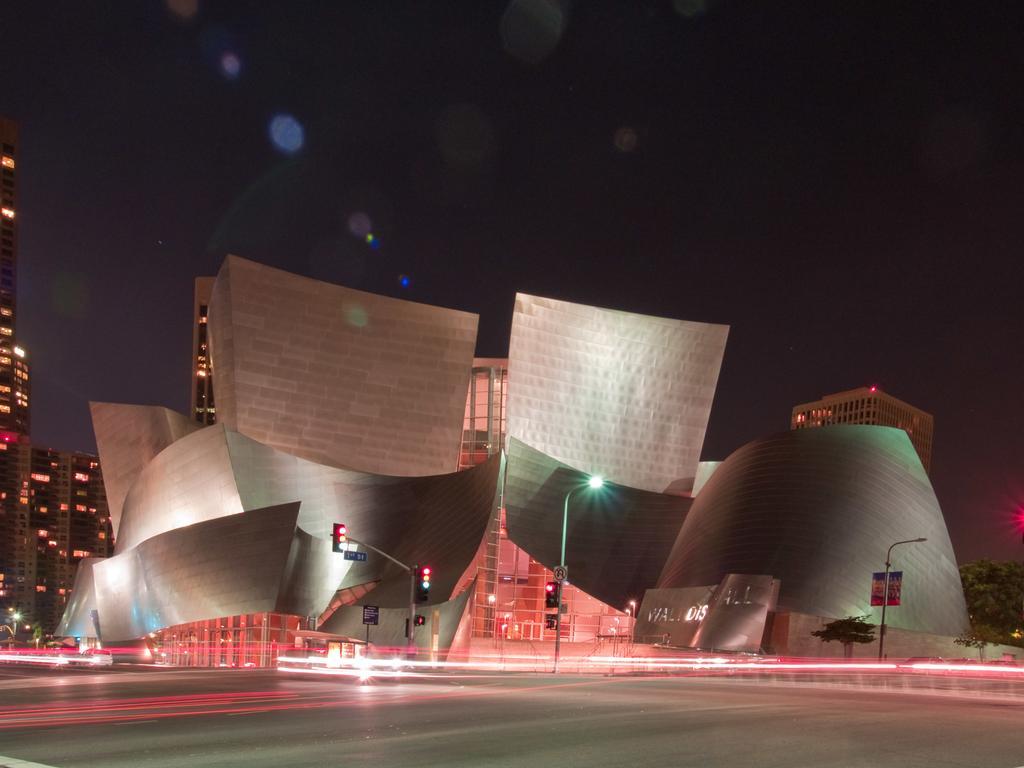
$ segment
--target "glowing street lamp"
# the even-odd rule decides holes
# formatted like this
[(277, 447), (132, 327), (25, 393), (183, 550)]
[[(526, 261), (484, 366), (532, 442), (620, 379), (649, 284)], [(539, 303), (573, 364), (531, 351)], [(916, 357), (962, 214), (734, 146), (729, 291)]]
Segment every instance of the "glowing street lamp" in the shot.
[(17, 627), (23, 616), (21, 612), (17, 611), (12, 608), (8, 608), (9, 614), (8, 619), (10, 623), (0, 625), (9, 631), (11, 638), (10, 642), (13, 644), (16, 641)]
[(879, 661), (883, 661), (884, 645), (886, 625), (885, 623), (886, 609), (889, 598), (889, 574), (891, 567), (891, 553), (894, 547), (908, 543), (919, 543), (927, 541), (926, 537), (915, 538), (915, 539), (899, 541), (892, 544), (887, 551), (885, 566), (884, 589), (882, 599), (882, 606), (879, 637), (879, 653), (878, 657)]
[[(604, 484), (603, 478), (597, 474), (589, 477), (586, 483), (571, 488), (565, 495), (563, 507), (563, 521), (561, 537), (560, 562), (560, 568), (565, 569), (565, 559), (567, 535), (567, 524), (570, 498), (575, 492), (584, 488), (595, 490), (602, 488)], [(562, 601), (564, 589), (564, 579), (556, 579), (558, 586), (557, 592), (556, 633), (553, 672), (557, 674), (560, 652), (561, 623), (562, 615)]]

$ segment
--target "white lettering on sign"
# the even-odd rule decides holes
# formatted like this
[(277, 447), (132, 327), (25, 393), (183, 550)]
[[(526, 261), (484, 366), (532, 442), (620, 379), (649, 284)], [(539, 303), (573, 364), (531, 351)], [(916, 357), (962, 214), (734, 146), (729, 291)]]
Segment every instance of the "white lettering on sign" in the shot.
[(692, 606), (683, 613), (680, 608), (677, 613), (677, 609), (668, 607), (655, 607), (648, 610), (648, 622), (653, 623), (680, 622), (678, 621), (691, 622), (700, 622), (705, 618), (709, 609), (709, 604), (700, 604)]
[(701, 605), (697, 605), (690, 607), (687, 611), (685, 620), (689, 622), (696, 621), (698, 622), (703, 620), (707, 614), (709, 606), (706, 604)]

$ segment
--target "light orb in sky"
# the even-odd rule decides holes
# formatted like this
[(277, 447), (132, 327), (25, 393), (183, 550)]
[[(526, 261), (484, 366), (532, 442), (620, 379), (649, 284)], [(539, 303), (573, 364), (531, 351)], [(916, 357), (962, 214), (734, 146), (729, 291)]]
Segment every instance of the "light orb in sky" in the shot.
[(407, 288), (411, 285), (411, 280), (409, 276), (404, 274), (400, 274), (398, 279), (399, 283), (402, 288)]
[(304, 144), (304, 129), (295, 117), (287, 114), (278, 114), (271, 119), (269, 126), (269, 134), (272, 144), (280, 151), (289, 155), (298, 152)]
[(348, 218), (347, 224), (350, 233), (356, 237), (365, 239), (372, 231), (372, 223), (370, 217), (365, 212), (359, 211), (354, 211)]
[(234, 52), (228, 51), (223, 53), (220, 59), (220, 68), (222, 73), (227, 79), (232, 80), (237, 79), (241, 72), (242, 65), (241, 60)]

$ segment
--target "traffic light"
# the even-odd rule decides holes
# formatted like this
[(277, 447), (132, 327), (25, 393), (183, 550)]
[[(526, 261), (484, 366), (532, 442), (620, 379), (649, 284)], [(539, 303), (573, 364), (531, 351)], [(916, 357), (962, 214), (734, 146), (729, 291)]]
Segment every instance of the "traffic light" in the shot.
[(333, 552), (342, 552), (346, 551), (347, 537), (347, 525), (340, 523), (336, 523), (333, 525), (332, 548)]
[(558, 588), (558, 582), (547, 582), (545, 586), (545, 608), (557, 608), (559, 599)]
[(432, 569), (428, 566), (417, 566), (415, 571), (416, 581), (415, 593), (417, 602), (424, 602), (428, 600), (431, 583)]
[(421, 626), (425, 625), (425, 616), (420, 614), (416, 614), (414, 620), (414, 626)]

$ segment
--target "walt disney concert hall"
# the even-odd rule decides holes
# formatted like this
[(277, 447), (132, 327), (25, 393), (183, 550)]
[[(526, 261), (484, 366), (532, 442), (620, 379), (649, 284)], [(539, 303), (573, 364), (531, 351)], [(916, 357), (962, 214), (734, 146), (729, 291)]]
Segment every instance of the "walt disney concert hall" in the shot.
[[(561, 642), (587, 648), (626, 637), (632, 643), (736, 651), (798, 651), (795, 635), (830, 618), (877, 613), (870, 603), (871, 574), (881, 568), (889, 542), (924, 536), (928, 542), (900, 550), (904, 603), (886, 617), (896, 630), (950, 637), (968, 624), (958, 572), (940, 508), (907, 434), (893, 428), (844, 425), (776, 434), (748, 443), (721, 463), (701, 463), (700, 455), (728, 335), (728, 326), (654, 317), (523, 294), (516, 295), (507, 359), (475, 358), (477, 315), (353, 290), (228, 256), (216, 277), (208, 306), (208, 350), (216, 391), (216, 424), (206, 425), (162, 407), (95, 402), (90, 405), (116, 540), (113, 557), (83, 560), (58, 634), (114, 644), (145, 642), (170, 664), (266, 666), (301, 633), (322, 632), (394, 647), (406, 644), (411, 579), (402, 564), (430, 564), (430, 592), (415, 607), (414, 644), (434, 652), (473, 655), (518, 641), (542, 653), (561, 631)], [(566, 523), (566, 579), (561, 622), (555, 622), (545, 592), (560, 558), (563, 515)], [(346, 525), (350, 540), (339, 553), (332, 534), (337, 523)], [(376, 624), (363, 624), (365, 606), (373, 606)]]

